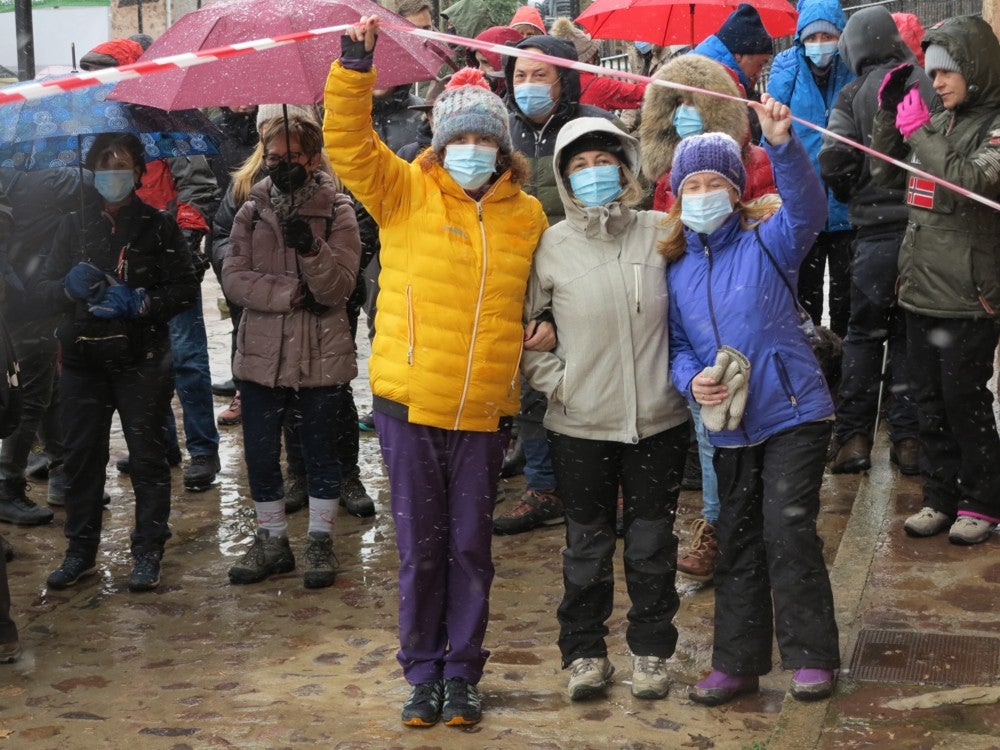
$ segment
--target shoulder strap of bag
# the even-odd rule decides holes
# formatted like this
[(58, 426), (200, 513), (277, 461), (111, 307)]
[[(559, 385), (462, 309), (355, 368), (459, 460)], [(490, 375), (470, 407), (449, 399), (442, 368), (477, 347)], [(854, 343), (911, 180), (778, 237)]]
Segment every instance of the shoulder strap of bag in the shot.
[(787, 289), (792, 298), (797, 310), (801, 316), (808, 316), (808, 313), (801, 304), (795, 290), (789, 280), (773, 255), (766, 246), (761, 237), (759, 231), (759, 225), (754, 226), (754, 233), (759, 245), (768, 259), (774, 267)]
[(763, 241), (759, 232), (759, 224), (754, 227), (754, 234), (759, 245), (770, 262), (774, 267), (781, 279), (798, 306), (798, 300), (797, 295), (789, 280), (781, 268), (773, 255)]

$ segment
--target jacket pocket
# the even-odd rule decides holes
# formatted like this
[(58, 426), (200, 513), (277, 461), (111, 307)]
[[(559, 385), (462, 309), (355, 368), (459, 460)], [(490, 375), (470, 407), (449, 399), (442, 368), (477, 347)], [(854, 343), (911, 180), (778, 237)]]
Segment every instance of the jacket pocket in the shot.
[(138, 328), (129, 321), (121, 318), (101, 319), (91, 317), (74, 319), (70, 333), (73, 344), (86, 365), (93, 368), (112, 370), (134, 364), (141, 359), (143, 352), (143, 338)]
[(779, 353), (775, 352), (773, 356), (776, 370), (782, 389), (787, 399), (792, 406), (797, 408), (798, 404), (798, 400), (795, 392), (785, 363)]

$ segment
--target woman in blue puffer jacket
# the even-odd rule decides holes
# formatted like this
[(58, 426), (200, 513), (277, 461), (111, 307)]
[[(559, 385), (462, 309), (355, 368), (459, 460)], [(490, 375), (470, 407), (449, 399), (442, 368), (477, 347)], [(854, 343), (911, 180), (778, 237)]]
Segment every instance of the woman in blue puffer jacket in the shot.
[(800, 699), (826, 698), (832, 691), (840, 654), (831, 589), (816, 528), (825, 455), (831, 436), (834, 407), (822, 373), (803, 329), (793, 291), (799, 267), (827, 217), (824, 190), (800, 141), (791, 133), (789, 109), (766, 94), (758, 111), (782, 204), (770, 196), (746, 206), (738, 201), (747, 179), (736, 141), (720, 132), (691, 136), (677, 147), (670, 178), (678, 200), (668, 216), (674, 220), (660, 249), (668, 260), (670, 371), (675, 388), (702, 405), (702, 415), (716, 450), (714, 461), (720, 493), (713, 672), (692, 688), (690, 699), (710, 706), (758, 688), (758, 676), (770, 672), (772, 629), (776, 629), (783, 667), (795, 670), (791, 693)]

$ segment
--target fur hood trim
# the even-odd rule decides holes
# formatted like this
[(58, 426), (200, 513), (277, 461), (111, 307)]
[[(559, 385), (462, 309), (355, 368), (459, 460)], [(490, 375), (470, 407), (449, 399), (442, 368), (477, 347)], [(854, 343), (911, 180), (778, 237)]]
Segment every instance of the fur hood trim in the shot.
[[(675, 110), (682, 103), (689, 102), (699, 110), (706, 132), (723, 132), (729, 134), (744, 148), (749, 138), (749, 122), (746, 106), (740, 102), (722, 99), (709, 95), (650, 85), (645, 93), (639, 137), (642, 148), (641, 169), (646, 178), (654, 182), (671, 169), (675, 148), (681, 141), (673, 124)], [(653, 78), (715, 91), (737, 97), (740, 92), (725, 66), (702, 55), (691, 53), (670, 59)]]

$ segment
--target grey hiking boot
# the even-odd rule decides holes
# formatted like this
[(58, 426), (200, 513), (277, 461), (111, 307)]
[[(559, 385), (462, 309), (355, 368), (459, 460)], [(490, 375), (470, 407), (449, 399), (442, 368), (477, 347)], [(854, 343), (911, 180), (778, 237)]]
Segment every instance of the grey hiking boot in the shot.
[(948, 515), (925, 505), (919, 512), (910, 516), (904, 523), (904, 529), (909, 536), (925, 537), (932, 536), (942, 531), (950, 525), (953, 519)]
[(54, 515), (51, 509), (38, 506), (26, 496), (27, 486), (26, 480), (22, 479), (8, 479), (0, 482), (0, 521), (17, 525), (30, 526), (50, 523)]
[(343, 478), (341, 483), (339, 504), (355, 517), (364, 518), (374, 516), (376, 512), (374, 502), (361, 481), (359, 476), (352, 476)]
[(604, 693), (609, 685), (615, 668), (606, 657), (582, 657), (572, 661), (570, 665), (571, 673), (568, 685), (568, 693), (571, 700), (576, 701), (584, 700), (595, 697)]
[(306, 551), (307, 567), (304, 573), (304, 588), (322, 588), (330, 586), (334, 583), (339, 567), (339, 563), (332, 549), (332, 540), (330, 535), (322, 532), (309, 532)]
[(268, 529), (258, 528), (250, 547), (239, 561), (228, 572), (229, 581), (235, 585), (255, 583), (263, 580), (272, 575), (289, 572), (295, 569), (295, 561), (287, 537), (271, 537)]
[(646, 699), (663, 699), (669, 691), (670, 679), (665, 667), (665, 659), (654, 656), (633, 656), (633, 670), (631, 690), (634, 697)]
[(986, 541), (991, 534), (995, 524), (987, 519), (965, 515), (960, 515), (951, 526), (949, 532), (949, 541), (954, 544), (965, 545), (973, 545)]

